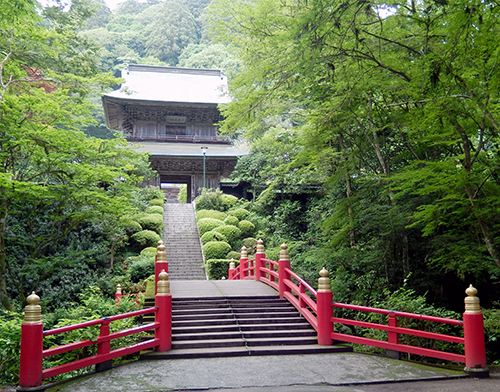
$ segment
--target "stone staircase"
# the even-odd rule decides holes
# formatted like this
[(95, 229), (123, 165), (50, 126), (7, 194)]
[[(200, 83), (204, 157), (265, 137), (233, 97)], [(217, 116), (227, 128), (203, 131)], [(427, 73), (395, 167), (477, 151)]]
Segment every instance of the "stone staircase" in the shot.
[(166, 248), (169, 273), (169, 280), (194, 280), (207, 279), (205, 270), (203, 266), (203, 258), (200, 239), (197, 226), (195, 213), (193, 205), (188, 203), (172, 204), (166, 203), (164, 206), (164, 233), (163, 238)]
[(353, 351), (349, 346), (317, 346), (317, 336), (315, 331), (290, 303), (275, 296), (259, 296), (255, 297), (182, 298), (173, 298), (172, 333), (172, 350), (165, 352), (149, 352), (142, 355), (142, 359), (161, 359), (227, 357), (255, 355), (280, 355), (342, 352)]

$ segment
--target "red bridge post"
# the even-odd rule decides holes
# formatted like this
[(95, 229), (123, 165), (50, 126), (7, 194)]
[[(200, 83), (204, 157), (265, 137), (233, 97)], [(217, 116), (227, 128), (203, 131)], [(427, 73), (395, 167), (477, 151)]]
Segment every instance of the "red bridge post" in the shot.
[(318, 280), (317, 301), (317, 323), (318, 345), (332, 345), (332, 340), (331, 335), (333, 331), (333, 326), (332, 319), (333, 315), (332, 294), (328, 272), (324, 267), (319, 273), (320, 277)]
[(465, 372), (474, 377), (482, 378), (489, 376), (489, 371), (486, 365), (485, 345), (484, 332), (483, 315), (480, 309), (479, 299), (477, 296), (477, 290), (471, 285), (465, 291), (468, 296), (464, 299), (465, 305), (465, 312), (463, 315), (464, 341), (465, 361)]
[(21, 330), (20, 375), (19, 386), (18, 390), (29, 389), (31, 390), (42, 385), (42, 370), (43, 348), (43, 324), (41, 320), (41, 308), (38, 304), (40, 300), (39, 296), (33, 292), (27, 299), (28, 304), (25, 308), (25, 315)]
[(285, 281), (290, 280), (290, 274), (285, 270), (290, 268), (291, 266), (289, 258), (289, 253), (287, 249), (287, 245), (283, 242), (279, 255), (278, 269), (279, 279), (279, 294), (280, 298), (284, 298), (285, 292), (290, 292), (290, 288), (286, 285)]
[(157, 347), (157, 351), (169, 351), (172, 347), (172, 297), (169, 289), (168, 274), (163, 270), (159, 273), (157, 287), (157, 293), (155, 297), (155, 304), (159, 311), (156, 314), (156, 322), (160, 323), (159, 327), (155, 332), (155, 338), (159, 340), (159, 346)]
[(245, 246), (244, 245), (241, 249), (240, 263), (239, 265), (240, 271), (239, 275), (239, 279), (243, 279), (250, 274), (247, 270), (248, 266), (248, 257), (247, 250)]
[(255, 280), (259, 282), (262, 276), (262, 273), (260, 269), (263, 267), (261, 259), (266, 257), (265, 256), (264, 247), (262, 238), (257, 241), (257, 247), (255, 257)]
[(168, 266), (166, 248), (163, 241), (161, 239), (158, 243), (156, 256), (155, 263), (155, 289), (157, 289), (157, 287), (159, 279), (159, 275), (163, 270), (168, 273)]
[(228, 272), (228, 280), (234, 280), (235, 270), (235, 263), (233, 258), (230, 259), (230, 260)]

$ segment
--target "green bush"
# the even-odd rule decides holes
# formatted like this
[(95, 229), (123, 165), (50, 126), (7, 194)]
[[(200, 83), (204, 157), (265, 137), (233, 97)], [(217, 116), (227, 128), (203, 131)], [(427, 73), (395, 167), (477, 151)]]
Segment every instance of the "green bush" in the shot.
[(129, 216), (125, 216), (121, 218), (120, 219), (120, 223), (123, 228), (125, 231), (129, 236), (142, 230), (142, 226), (135, 220), (131, 217)]
[(179, 191), (178, 198), (179, 203), (187, 203), (187, 185), (182, 185)]
[(148, 255), (139, 255), (141, 256), (130, 257), (126, 260), (129, 266), (127, 271), (130, 276), (131, 282), (138, 282), (147, 278), (154, 273), (155, 269), (155, 263), (154, 256)]
[(229, 215), (234, 216), (240, 220), (240, 221), (246, 218), (249, 214), (249, 212), (245, 209), (241, 208), (238, 208), (230, 210), (226, 213)]
[(198, 221), (198, 227), (200, 236), (211, 230), (215, 229), (215, 228), (224, 225), (223, 221), (219, 220), (220, 219), (207, 218), (203, 218)]
[[(206, 261), (205, 265), (208, 277), (211, 280), (219, 280), (223, 278), (223, 277), (228, 278), (228, 272), (230, 260), (228, 259), (211, 259)], [(240, 261), (235, 261), (235, 266), (237, 267)]]
[[(483, 309), (484, 319), (485, 341), (486, 350), (487, 363), (491, 363), (495, 365), (500, 365), (500, 309)], [(496, 303), (497, 307), (500, 304)]]
[(21, 325), (23, 321), (23, 315), (18, 313), (0, 310), (0, 384), (17, 384), (19, 372), (20, 352)]
[(221, 200), (224, 210), (226, 210), (226, 211), (234, 207), (238, 202), (238, 198), (232, 195), (224, 194), (222, 196), (222, 200)]
[(131, 236), (130, 239), (137, 244), (142, 248), (147, 247), (156, 247), (160, 238), (160, 237), (156, 232), (149, 230), (143, 230), (141, 231), (136, 233)]
[(151, 206), (158, 206), (163, 208), (164, 204), (164, 199), (151, 199), (148, 204)]
[(214, 228), (216, 229), (213, 230), (216, 231), (226, 236), (228, 242), (232, 245), (236, 245), (236, 241), (241, 235), (241, 231), (238, 227), (230, 225), (225, 225)]
[(213, 259), (222, 259), (231, 250), (231, 246), (226, 242), (212, 241), (203, 245), (203, 252), (206, 260)]
[(237, 217), (230, 215), (228, 215), (224, 221), (225, 224), (228, 225), (238, 226), (239, 222), (239, 219)]
[(200, 210), (196, 212), (197, 221), (198, 220), (205, 218), (209, 218), (218, 219), (222, 221), (226, 220), (227, 215), (223, 212), (214, 210)]
[(201, 195), (195, 198), (196, 210), (213, 210), (224, 211), (224, 205), (222, 199), (223, 192), (218, 189), (217, 190), (209, 189), (203, 189)]
[(157, 214), (148, 214), (140, 217), (138, 221), (141, 226), (144, 230), (150, 230), (160, 234), (162, 233), (163, 225), (163, 218), (161, 215)]
[(164, 210), (162, 206), (152, 206), (148, 208), (147, 208), (145, 212), (148, 214), (155, 214), (162, 215), (163, 217)]
[(235, 261), (238, 260), (238, 262), (241, 256), (241, 252), (235, 251), (230, 251), (226, 256), (226, 257), (229, 261), (232, 257)]
[(241, 236), (250, 236), (254, 234), (255, 229), (255, 225), (251, 222), (247, 220), (241, 220), (238, 225), (238, 227), (241, 231)]
[(242, 240), (242, 246), (245, 246), (247, 250), (247, 254), (250, 255), (254, 255), (256, 251), (257, 241), (256, 239), (252, 237), (249, 237)]
[(157, 247), (145, 247), (140, 253), (140, 255), (147, 256), (151, 256), (155, 257), (157, 252)]
[(201, 237), (201, 241), (203, 245), (211, 241), (218, 241), (227, 242), (227, 238), (222, 234), (214, 230), (213, 230), (203, 234)]

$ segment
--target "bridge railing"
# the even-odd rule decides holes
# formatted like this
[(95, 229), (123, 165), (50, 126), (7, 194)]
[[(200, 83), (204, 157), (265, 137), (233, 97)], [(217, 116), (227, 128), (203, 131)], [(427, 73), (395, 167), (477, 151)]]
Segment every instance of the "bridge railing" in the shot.
[[(25, 315), (21, 330), (20, 377), (19, 390), (32, 390), (42, 386), (42, 380), (89, 366), (96, 365), (96, 372), (111, 368), (113, 359), (148, 349), (154, 348), (158, 351), (167, 351), (171, 349), (172, 319), (172, 300), (169, 290), (168, 274), (163, 269), (157, 276), (155, 306), (123, 314), (106, 317), (94, 320), (44, 331), (41, 316), (40, 298), (33, 292), (27, 299), (28, 304), (25, 308)], [(99, 325), (100, 330), (97, 339), (87, 339), (43, 350), (44, 337), (91, 327)], [(43, 369), (43, 359), (53, 356), (96, 345), (98, 354), (49, 368)], [(155, 322), (116, 332), (110, 332), (110, 322), (139, 316), (153, 313), (155, 317)], [(154, 337), (150, 339), (124, 347), (111, 350), (111, 342), (116, 339), (136, 335), (154, 329)], [(162, 262), (163, 258), (162, 252), (165, 248), (162, 241), (158, 247), (157, 261)]]
[[(398, 311), (332, 302), (332, 295), (328, 273), (324, 268), (319, 272), (318, 290), (316, 290), (291, 270), (287, 244), (282, 245), (278, 262), (266, 259), (262, 240), (258, 240), (255, 258), (248, 260), (246, 248), (242, 248), (240, 264), (237, 268), (232, 261), (228, 273), (230, 279), (254, 279), (267, 284), (277, 290), (281, 298), (285, 298), (298, 310), (317, 332), (319, 345), (331, 345), (333, 340), (359, 344), (381, 348), (394, 352), (402, 352), (458, 362), (465, 363), (465, 370), (472, 374), (487, 374), (484, 337), (483, 316), (480, 310), (476, 289), (470, 286), (466, 291), (464, 320), (457, 320)], [(454, 343), (464, 347), (464, 355), (399, 343), (401, 334)], [(397, 327), (400, 319), (411, 319), (441, 324), (454, 325), (463, 328), (463, 336), (448, 335), (412, 328)], [(386, 340), (380, 340), (337, 332), (334, 328), (335, 323), (385, 331)], [(335, 317), (333, 313), (335, 309), (348, 309), (363, 314), (379, 314), (387, 316), (387, 324)]]

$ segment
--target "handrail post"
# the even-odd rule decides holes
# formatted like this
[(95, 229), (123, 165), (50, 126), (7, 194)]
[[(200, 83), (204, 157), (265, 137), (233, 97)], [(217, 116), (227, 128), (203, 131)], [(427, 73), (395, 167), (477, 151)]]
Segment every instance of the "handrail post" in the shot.
[[(109, 336), (110, 332), (110, 324), (109, 320), (104, 319), (100, 327), (100, 337)], [(99, 355), (104, 354), (108, 354), (110, 351), (110, 340), (104, 342), (98, 343), (98, 347), (97, 354)], [(96, 364), (96, 372), (101, 372), (112, 368), (112, 359), (107, 361)]]
[(159, 346), (157, 347), (157, 351), (169, 351), (172, 347), (172, 297), (170, 293), (168, 278), (168, 273), (163, 269), (158, 276), (157, 291), (155, 298), (155, 304), (158, 309), (155, 319), (160, 325), (155, 332), (155, 339), (159, 339)]
[(471, 376), (479, 378), (489, 377), (489, 371), (486, 365), (485, 345), (484, 332), (483, 315), (480, 308), (479, 299), (477, 296), (477, 290), (471, 285), (465, 291), (468, 296), (464, 299), (465, 305), (465, 311), (463, 315), (464, 341), (465, 363), (464, 371)]
[(164, 270), (167, 274), (168, 272), (168, 266), (166, 248), (163, 241), (161, 239), (159, 242), (158, 240), (157, 252), (155, 258), (155, 293), (156, 295), (159, 279), (159, 274)]
[(230, 260), (228, 272), (228, 280), (232, 280), (234, 279), (235, 269), (235, 263), (233, 258), (230, 259)]
[(39, 296), (33, 292), (27, 299), (28, 304), (25, 308), (24, 322), (21, 327), (21, 346), (20, 359), (19, 390), (36, 388), (42, 385), (43, 336), (43, 324), (41, 320), (41, 308), (38, 304), (40, 300)]
[(247, 267), (248, 269), (248, 256), (247, 251), (245, 246), (244, 245), (241, 249), (240, 263), (239, 266), (240, 270), (239, 279), (244, 279), (248, 274)]
[(122, 297), (123, 297), (122, 290), (122, 288), (120, 284), (117, 284), (115, 295), (115, 302), (116, 306), (118, 306)]
[(264, 247), (262, 238), (257, 241), (257, 247), (255, 255), (255, 280), (259, 282), (262, 276), (261, 268), (263, 267), (261, 259), (266, 257), (265, 256)]
[(286, 269), (290, 269), (291, 264), (289, 258), (289, 253), (287, 249), (287, 245), (283, 242), (279, 255), (278, 268), (279, 280), (278, 285), (279, 283), (279, 294), (280, 298), (284, 298), (285, 293), (290, 291), (290, 289), (285, 283), (286, 280), (290, 280), (290, 276)]
[[(399, 334), (396, 332), (387, 331), (387, 339), (389, 343), (395, 344), (399, 344)], [(391, 327), (396, 327), (398, 326), (395, 312), (391, 311), (388, 316), (388, 325)], [(386, 357), (399, 360), (401, 356), (399, 351), (395, 350), (391, 350), (387, 349), (386, 352)]]
[(333, 331), (333, 326), (332, 319), (333, 315), (332, 294), (330, 286), (330, 280), (328, 276), (328, 271), (324, 268), (319, 272), (320, 278), (318, 279), (317, 302), (317, 325), (318, 345), (332, 345), (332, 340), (331, 335)]

